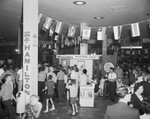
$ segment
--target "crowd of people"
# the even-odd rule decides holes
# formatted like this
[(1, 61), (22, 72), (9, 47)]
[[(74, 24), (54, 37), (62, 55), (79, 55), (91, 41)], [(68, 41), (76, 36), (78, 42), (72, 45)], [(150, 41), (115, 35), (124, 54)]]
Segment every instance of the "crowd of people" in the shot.
[(146, 119), (150, 118), (150, 66), (142, 65), (141, 66), (135, 65), (134, 65), (121, 64), (116, 66), (116, 68), (115, 70), (112, 66), (110, 69), (109, 73), (102, 77), (102, 78), (100, 81), (99, 89), (98, 94), (100, 94), (100, 96), (104, 96), (114, 102), (118, 101), (119, 102), (111, 106), (108, 106), (106, 111), (104, 119)]
[[(1, 65), (0, 72), (0, 119), (6, 116), (10, 119), (15, 119), (16, 112), (20, 114), (20, 118), (25, 119), (33, 119), (38, 118), (44, 104), (44, 113), (47, 113), (56, 109), (55, 102), (62, 102), (66, 100), (69, 100), (72, 111), (71, 116), (77, 115), (79, 111), (78, 107), (77, 100), (79, 100), (79, 92), (80, 86), (86, 85), (90, 84), (94, 82), (87, 74), (87, 70), (85, 68), (80, 72), (76, 65), (72, 66), (64, 67), (60, 65), (56, 67), (51, 66), (46, 63), (39, 63), (38, 68), (38, 95), (31, 95), (29, 103), (25, 106), (21, 106), (17, 107), (17, 102), (19, 106), (19, 101), (17, 101), (18, 97), (23, 94), (23, 75), (22, 77), (23, 71), (22, 66), (14, 68), (12, 64), (5, 64)], [(105, 97), (105, 99), (109, 98), (112, 102), (116, 103), (114, 105), (108, 106), (105, 114), (104, 119), (150, 119), (150, 65), (128, 65), (124, 63), (116, 66), (116, 68), (111, 67), (109, 73), (107, 73), (103, 76), (101, 76), (101, 79), (96, 81), (101, 81), (96, 85), (99, 85), (99, 90), (95, 94)], [(17, 109), (15, 112), (14, 110), (16, 105)]]
[[(77, 102), (79, 94), (79, 87), (82, 85), (86, 85), (90, 83), (90, 80), (87, 74), (87, 70), (83, 68), (83, 71), (79, 71), (76, 65), (73, 66), (63, 67), (60, 65), (56, 67), (51, 66), (46, 63), (39, 63), (38, 68), (38, 96), (36, 95), (31, 95), (29, 103), (24, 106), (25, 102), (22, 101), (25, 99), (23, 99), (25, 95), (23, 91), (23, 70), (22, 66), (14, 68), (12, 64), (5, 64), (1, 65), (0, 72), (0, 118), (2, 118), (6, 116), (10, 119), (15, 119), (16, 117), (16, 113), (18, 113), (21, 119), (34, 119), (38, 117), (43, 106), (41, 105), (47, 105), (43, 107), (45, 108), (43, 112), (46, 113), (55, 110), (55, 105), (54, 101), (62, 102), (66, 100), (69, 100), (72, 111), (71, 115), (73, 116), (77, 114), (78, 113), (78, 109)], [(48, 103), (50, 102), (51, 104)]]

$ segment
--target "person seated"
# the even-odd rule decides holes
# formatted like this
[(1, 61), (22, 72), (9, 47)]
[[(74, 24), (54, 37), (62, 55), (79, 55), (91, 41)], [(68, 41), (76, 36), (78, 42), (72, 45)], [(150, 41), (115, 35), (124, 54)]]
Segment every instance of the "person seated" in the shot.
[(134, 86), (134, 92), (131, 96), (131, 99), (130, 106), (139, 110), (139, 113), (141, 111), (141, 107), (143, 99), (143, 98), (142, 94), (144, 89), (143, 88), (143, 82), (139, 82), (141, 83), (136, 83)]
[(150, 119), (150, 97), (148, 98), (147, 98), (143, 100), (141, 108), (144, 114), (140, 116), (140, 119)]
[(139, 119), (139, 113), (137, 109), (132, 108), (126, 104), (129, 102), (130, 102), (131, 98), (131, 94), (129, 94), (128, 89), (126, 86), (121, 86), (123, 87), (118, 88), (117, 93), (118, 99), (119, 97), (119, 102), (113, 105), (107, 107), (106, 113), (105, 114), (104, 119)]

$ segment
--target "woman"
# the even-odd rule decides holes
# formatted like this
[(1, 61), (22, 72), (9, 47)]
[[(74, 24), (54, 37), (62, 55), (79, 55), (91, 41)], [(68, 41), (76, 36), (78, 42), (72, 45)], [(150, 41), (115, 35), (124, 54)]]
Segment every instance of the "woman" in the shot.
[(134, 87), (134, 92), (131, 97), (131, 102), (130, 106), (139, 110), (140, 113), (141, 111), (141, 107), (143, 99), (142, 94), (144, 89), (143, 88), (143, 82), (139, 82), (141, 83), (136, 83)]
[(145, 99), (143, 100), (141, 108), (144, 114), (140, 116), (140, 119), (150, 119), (150, 98)]
[(8, 113), (8, 118), (11, 119), (15, 119), (15, 115), (12, 104), (12, 98), (14, 98), (13, 93), (12, 85), (12, 81), (11, 74), (6, 74), (3, 78), (3, 80), (4, 84), (2, 85), (0, 93), (0, 97), (2, 97), (2, 102), (6, 109), (7, 109)]

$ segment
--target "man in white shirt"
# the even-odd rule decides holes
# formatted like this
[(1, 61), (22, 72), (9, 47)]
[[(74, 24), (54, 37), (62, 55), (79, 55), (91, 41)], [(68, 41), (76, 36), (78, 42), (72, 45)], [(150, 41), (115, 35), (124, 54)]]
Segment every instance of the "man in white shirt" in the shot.
[(83, 71), (79, 78), (79, 84), (80, 86), (87, 85), (88, 81), (88, 79), (87, 74), (86, 76), (87, 70), (85, 69), (83, 69)]

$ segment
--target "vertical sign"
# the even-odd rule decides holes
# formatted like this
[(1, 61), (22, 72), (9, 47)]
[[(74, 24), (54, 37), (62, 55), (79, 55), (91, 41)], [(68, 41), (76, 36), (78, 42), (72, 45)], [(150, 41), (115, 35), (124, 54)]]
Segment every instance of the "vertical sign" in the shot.
[(30, 95), (35, 94), (37, 95), (37, 91), (38, 85), (37, 87), (38, 79), (38, 0), (23, 0), (23, 81), (23, 91), (25, 92), (26, 96), (26, 104), (28, 101), (28, 99)]

